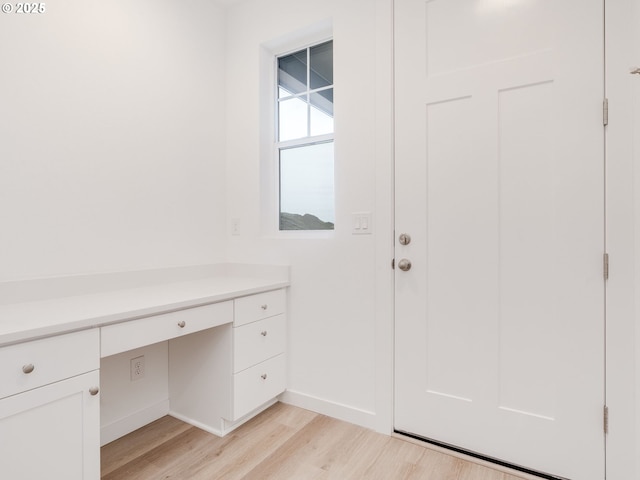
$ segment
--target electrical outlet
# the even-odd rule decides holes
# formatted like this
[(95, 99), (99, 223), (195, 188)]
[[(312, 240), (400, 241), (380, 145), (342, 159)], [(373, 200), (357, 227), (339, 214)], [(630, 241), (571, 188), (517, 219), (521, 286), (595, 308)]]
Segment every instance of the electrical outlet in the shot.
[(144, 355), (131, 359), (130, 364), (130, 381), (135, 381), (145, 377), (145, 362)]

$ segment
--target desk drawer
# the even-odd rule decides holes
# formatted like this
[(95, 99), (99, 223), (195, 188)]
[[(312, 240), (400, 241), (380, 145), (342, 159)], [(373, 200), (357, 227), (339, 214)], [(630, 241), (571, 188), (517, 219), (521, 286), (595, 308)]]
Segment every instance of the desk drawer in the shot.
[(280, 314), (285, 312), (286, 302), (286, 296), (284, 288), (274, 291), (266, 292), (236, 299), (234, 302), (235, 309), (234, 326), (240, 326), (252, 322)]
[(0, 348), (0, 398), (6, 397), (91, 371), (99, 369), (99, 333), (98, 328), (18, 344)]
[(274, 398), (285, 390), (286, 386), (286, 374), (285, 355), (281, 354), (234, 375), (234, 385), (233, 420), (237, 420), (266, 402)]
[(285, 352), (286, 326), (285, 315), (281, 314), (276, 316), (234, 328), (234, 373), (237, 373), (256, 364)]
[(233, 318), (233, 305), (231, 301), (201, 306), (129, 321), (101, 328), (101, 356), (105, 357), (144, 346), (163, 341), (232, 322)]

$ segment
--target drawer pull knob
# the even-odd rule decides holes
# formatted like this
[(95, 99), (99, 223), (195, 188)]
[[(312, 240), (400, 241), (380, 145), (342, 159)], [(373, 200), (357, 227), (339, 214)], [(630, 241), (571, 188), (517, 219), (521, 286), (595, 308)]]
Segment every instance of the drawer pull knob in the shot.
[(33, 372), (35, 368), (36, 367), (32, 364), (27, 364), (22, 367), (22, 370), (24, 374), (29, 374)]
[(267, 379), (267, 374), (265, 373), (266, 374), (262, 374), (261, 377), (264, 381), (265, 380)]
[(99, 388), (95, 386), (89, 389), (89, 393), (93, 396), (97, 395), (99, 392)]
[(262, 331), (261, 334), (263, 337), (266, 337), (268, 333), (266, 330), (264, 331)]
[(267, 304), (263, 304), (262, 306), (261, 304), (261, 309), (263, 310), (267, 310), (268, 306)]
[(184, 321), (180, 321), (179, 323), (178, 321), (178, 325), (180, 328), (184, 328), (186, 326), (186, 322)]

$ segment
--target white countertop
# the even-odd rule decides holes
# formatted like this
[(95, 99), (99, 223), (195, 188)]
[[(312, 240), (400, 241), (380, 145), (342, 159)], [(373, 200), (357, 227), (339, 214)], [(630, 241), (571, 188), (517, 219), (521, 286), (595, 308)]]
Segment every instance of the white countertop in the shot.
[(262, 276), (229, 276), (225, 275), (174, 282), (80, 295), (17, 303), (8, 303), (0, 305), (0, 346), (11, 344), (83, 329), (92, 328), (151, 315), (207, 304), (285, 287), (289, 285), (289, 281), (279, 277), (270, 278)]

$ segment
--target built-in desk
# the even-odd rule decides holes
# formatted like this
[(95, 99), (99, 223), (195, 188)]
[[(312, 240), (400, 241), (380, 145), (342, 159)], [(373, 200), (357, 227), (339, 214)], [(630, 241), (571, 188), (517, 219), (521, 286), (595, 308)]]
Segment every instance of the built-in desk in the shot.
[(40, 478), (99, 479), (100, 415), (100, 360), (147, 345), (167, 342), (169, 351), (168, 374), (170, 403), (167, 413), (218, 435), (224, 435), (272, 403), (286, 387), (285, 360), (285, 312), (288, 275), (262, 273), (254, 277), (245, 274), (251, 269), (243, 268), (244, 275), (217, 275), (176, 282), (166, 281), (151, 285), (0, 305), (0, 463), (4, 477), (14, 480)]

